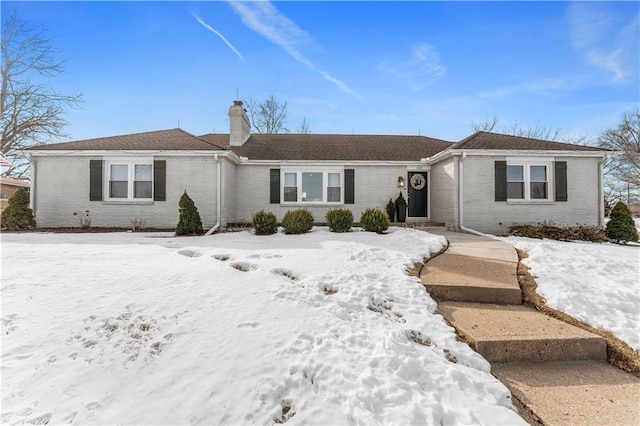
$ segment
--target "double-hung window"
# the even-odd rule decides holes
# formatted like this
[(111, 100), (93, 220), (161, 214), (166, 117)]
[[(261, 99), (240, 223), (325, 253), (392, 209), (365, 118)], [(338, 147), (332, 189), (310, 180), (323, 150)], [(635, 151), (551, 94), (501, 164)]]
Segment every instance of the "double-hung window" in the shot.
[(151, 200), (153, 197), (153, 166), (152, 162), (146, 163), (118, 161), (108, 163), (107, 171), (107, 182), (108, 186), (107, 191), (108, 199), (115, 200)]
[(282, 198), (285, 203), (303, 203), (316, 204), (343, 203), (343, 198), (344, 177), (343, 171), (339, 170), (332, 171), (316, 170), (282, 170)]
[(549, 176), (550, 164), (528, 163), (509, 163), (507, 166), (507, 199), (514, 200), (550, 200), (549, 187)]

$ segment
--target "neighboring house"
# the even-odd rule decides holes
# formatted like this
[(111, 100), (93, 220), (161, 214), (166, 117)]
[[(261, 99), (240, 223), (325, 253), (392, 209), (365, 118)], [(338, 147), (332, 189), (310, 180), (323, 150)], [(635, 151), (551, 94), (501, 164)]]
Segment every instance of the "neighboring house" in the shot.
[(5, 200), (12, 197), (18, 189), (22, 188), (29, 192), (29, 186), (30, 188), (29, 180), (25, 179), (21, 179), (9, 177), (0, 176), (0, 199)]
[(250, 134), (250, 122), (239, 100), (229, 109), (230, 133), (198, 136), (176, 129), (38, 146), (24, 151), (31, 163), (32, 205), (39, 227), (63, 227), (77, 224), (72, 212), (89, 210), (93, 226), (127, 227), (135, 220), (141, 220), (149, 227), (174, 228), (178, 221), (178, 200), (186, 189), (198, 208), (206, 228), (241, 222), (251, 222), (252, 214), (260, 210), (272, 211), (280, 220), (288, 209), (307, 207), (318, 222), (324, 222), (326, 213), (330, 208), (345, 207), (351, 209), (357, 221), (365, 208), (382, 208), (401, 191), (408, 202), (407, 220), (441, 222), (451, 229), (503, 233), (513, 224), (551, 221), (559, 225), (603, 225), (602, 164), (610, 152), (595, 148), (484, 132), (478, 132), (457, 143), (419, 136), (286, 134)]

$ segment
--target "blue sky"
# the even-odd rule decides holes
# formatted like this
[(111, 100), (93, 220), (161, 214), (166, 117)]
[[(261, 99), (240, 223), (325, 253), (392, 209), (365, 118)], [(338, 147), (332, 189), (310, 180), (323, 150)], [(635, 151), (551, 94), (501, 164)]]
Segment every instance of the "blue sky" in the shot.
[(84, 94), (83, 108), (67, 113), (72, 140), (180, 127), (192, 133), (228, 132), (227, 110), (235, 98), (263, 100), (270, 95), (288, 103), (288, 126), (293, 132), (305, 116), (313, 133), (419, 134), (455, 141), (472, 134), (471, 123), (497, 116), (504, 125), (549, 126), (571, 134), (596, 134), (618, 122), (622, 114), (639, 108), (640, 5), (636, 2), (265, 2), (2, 2), (2, 15), (17, 6), (27, 20), (47, 28), (54, 43), (66, 59), (66, 74), (50, 81), (60, 92)]

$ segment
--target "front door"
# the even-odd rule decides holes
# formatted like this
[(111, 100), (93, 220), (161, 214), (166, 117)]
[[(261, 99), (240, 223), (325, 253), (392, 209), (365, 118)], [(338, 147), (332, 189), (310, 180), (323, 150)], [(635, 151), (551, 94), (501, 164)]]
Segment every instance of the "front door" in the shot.
[(408, 217), (417, 218), (428, 218), (428, 176), (427, 172), (408, 172)]

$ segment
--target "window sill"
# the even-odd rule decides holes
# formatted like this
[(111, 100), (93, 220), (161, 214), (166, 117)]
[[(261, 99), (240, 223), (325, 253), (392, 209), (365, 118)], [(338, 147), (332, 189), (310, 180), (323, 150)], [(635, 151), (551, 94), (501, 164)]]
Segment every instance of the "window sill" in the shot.
[(308, 203), (304, 202), (296, 203), (292, 202), (288, 202), (286, 203), (280, 203), (281, 208), (282, 207), (336, 207), (340, 207), (344, 206), (344, 203), (337, 202), (335, 203), (326, 203), (310, 202)]
[(120, 201), (112, 200), (108, 200), (101, 203), (104, 205), (151, 205), (155, 204), (153, 200), (124, 200)]
[(556, 204), (556, 202), (552, 200), (507, 200), (507, 204), (510, 205), (552, 205)]

